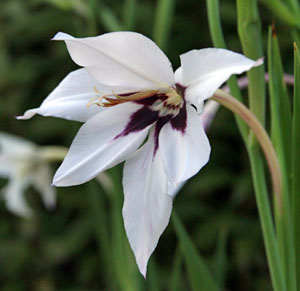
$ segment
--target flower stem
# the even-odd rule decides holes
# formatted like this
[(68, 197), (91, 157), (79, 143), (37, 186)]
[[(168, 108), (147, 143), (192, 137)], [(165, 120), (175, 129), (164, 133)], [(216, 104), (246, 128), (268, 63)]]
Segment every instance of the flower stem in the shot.
[[(257, 205), (261, 223), (263, 235), (270, 272), (273, 286), (275, 291), (282, 291), (286, 290), (282, 267), (280, 261), (279, 248), (276, 237), (268, 197), (264, 171), (264, 167), (259, 148), (251, 143), (252, 147), (246, 144), (250, 160), (254, 186), (256, 195)], [(220, 90), (217, 90), (212, 98), (213, 99), (241, 117), (248, 125), (252, 130), (262, 148), (267, 160), (271, 175), (273, 184), (275, 198), (275, 202), (280, 214), (282, 209), (281, 205), (281, 174), (278, 161), (272, 144), (268, 135), (263, 127), (252, 112), (246, 107), (229, 94)]]
[(279, 165), (275, 151), (270, 139), (267, 133), (261, 124), (252, 112), (248, 108), (226, 92), (219, 90), (217, 90), (213, 96), (212, 99), (221, 104), (236, 114), (243, 119), (252, 130), (256, 137), (263, 151), (267, 161), (272, 180), (273, 187), (275, 196), (275, 200), (280, 210), (281, 208), (282, 200), (281, 195), (282, 181), (281, 177), (281, 173)]

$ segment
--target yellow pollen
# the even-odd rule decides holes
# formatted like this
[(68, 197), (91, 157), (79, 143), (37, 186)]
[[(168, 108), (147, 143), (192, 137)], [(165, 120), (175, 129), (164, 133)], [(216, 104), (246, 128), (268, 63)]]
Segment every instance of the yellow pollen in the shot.
[(182, 96), (180, 96), (174, 88), (168, 88), (168, 90), (165, 94), (168, 96), (167, 100), (167, 104), (169, 105), (173, 105), (177, 106), (181, 105), (182, 99), (183, 99)]

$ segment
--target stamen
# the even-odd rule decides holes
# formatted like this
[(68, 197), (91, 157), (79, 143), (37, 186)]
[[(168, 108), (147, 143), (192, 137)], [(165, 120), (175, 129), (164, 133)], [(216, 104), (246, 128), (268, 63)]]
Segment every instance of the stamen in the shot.
[(142, 100), (153, 96), (157, 96), (157, 100), (155, 102), (152, 106), (153, 111), (159, 111), (161, 115), (176, 114), (181, 106), (183, 98), (174, 88), (165, 88), (158, 90), (147, 90), (130, 94), (118, 95), (113, 90), (110, 98), (109, 95), (104, 95), (94, 86), (93, 88), (97, 96), (88, 102), (87, 107), (88, 107), (94, 104), (100, 106), (105, 107), (109, 107), (117, 105), (123, 103), (128, 102), (132, 102)]
[(158, 92), (158, 90), (148, 90), (146, 91), (142, 91), (137, 93), (131, 94), (127, 96), (122, 96), (114, 94), (115, 97), (120, 100), (129, 101), (136, 101), (151, 97), (157, 94)]

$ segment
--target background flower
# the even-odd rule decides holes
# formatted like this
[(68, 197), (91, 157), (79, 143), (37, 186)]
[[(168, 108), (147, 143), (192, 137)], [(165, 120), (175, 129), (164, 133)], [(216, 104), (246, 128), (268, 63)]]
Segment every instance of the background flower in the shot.
[(55, 205), (55, 188), (50, 186), (52, 177), (52, 175), (49, 164), (40, 156), (40, 147), (24, 139), (6, 133), (0, 132), (0, 175), (3, 177), (8, 179), (8, 183), (1, 191), (6, 203), (8, 209), (15, 214), (27, 217), (32, 216), (32, 211), (26, 202), (24, 192), (29, 186), (33, 186), (41, 195), (44, 203), (48, 209), (52, 209)]

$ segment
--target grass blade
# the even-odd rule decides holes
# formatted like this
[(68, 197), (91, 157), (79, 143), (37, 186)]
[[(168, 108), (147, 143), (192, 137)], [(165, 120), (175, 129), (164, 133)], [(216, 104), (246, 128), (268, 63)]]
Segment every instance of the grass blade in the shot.
[(287, 5), (279, 0), (261, 0), (261, 2), (267, 6), (278, 18), (285, 22), (289, 25), (300, 28), (300, 20), (299, 16), (291, 11)]
[(215, 254), (214, 259), (214, 271), (215, 275), (218, 285), (222, 290), (224, 289), (224, 285), (227, 267), (226, 265), (227, 263), (226, 250), (228, 233), (227, 226), (224, 226), (220, 231)]
[[(237, 0), (238, 22), (238, 32), (239, 36), (243, 49), (243, 51), (246, 56), (255, 60), (259, 58), (263, 57), (262, 39), (261, 32), (261, 25), (256, 0)], [(264, 70), (264, 66), (259, 66), (259, 67), (251, 69), (247, 74), (249, 81), (248, 91), (249, 101), (249, 105), (250, 109), (256, 116), (262, 124), (264, 124), (265, 116), (265, 91)]]
[[(206, 0), (207, 8), (208, 20), (210, 32), (214, 47), (219, 48), (226, 48), (226, 45), (222, 30), (219, 8), (219, 0)], [(227, 82), (231, 91), (231, 95), (238, 99), (238, 100), (242, 102), (242, 95), (237, 83), (237, 79), (236, 76), (232, 76)], [(235, 116), (236, 121), (239, 129), (244, 141), (246, 141), (248, 134), (248, 128), (242, 120), (237, 116)]]
[(119, 31), (123, 30), (123, 26), (122, 25), (112, 10), (106, 6), (102, 3), (101, 3), (97, 9), (98, 15), (99, 20), (107, 31)]
[(194, 291), (202, 290), (203, 291), (215, 291), (219, 290), (213, 277), (211, 273), (203, 259), (199, 253), (196, 248), (175, 211), (173, 211), (172, 218), (172, 222), (176, 233), (179, 240), (187, 271), (191, 288)]
[(274, 25), (269, 28), (268, 53), (268, 68), (270, 81), (269, 82), (271, 117), (271, 136), (279, 158), (282, 162), (281, 165), (283, 173), (285, 173), (290, 177), (291, 165), (291, 154), (290, 156), (291, 148), (290, 137), (292, 133), (292, 119), (290, 99), (289, 98), (284, 80), (282, 64), (279, 47)]
[(285, 273), (287, 290), (296, 290), (296, 280), (294, 260), (295, 256), (294, 249), (293, 226), (291, 215), (290, 195), (289, 187), (290, 181), (289, 181), (291, 165), (291, 145), (290, 140), (292, 124), (292, 119), (289, 98), (283, 79), (283, 72), (277, 38), (274, 26), (269, 28), (268, 51), (268, 68), (270, 79), (269, 85), (270, 95), (271, 121), (271, 127), (272, 139), (279, 161), (282, 174), (282, 182), (283, 186), (282, 193), (282, 211), (277, 208), (276, 215), (276, 221), (281, 258), (281, 260)]
[(297, 289), (299, 291), (300, 289), (300, 231), (299, 215), (300, 211), (300, 197), (299, 193), (300, 185), (300, 151), (299, 153), (300, 145), (300, 132), (299, 128), (300, 122), (300, 56), (298, 48), (295, 42), (294, 45), (294, 75), (295, 79), (294, 88), (294, 96), (293, 119), (293, 126), (292, 159), (293, 162), (292, 167), (292, 194), (293, 216), (295, 239), (295, 251), (296, 267)]
[(173, 266), (170, 278), (169, 289), (169, 290), (176, 291), (180, 291), (184, 289), (182, 289), (181, 278), (181, 274), (182, 256), (179, 247), (177, 247)]
[(136, 5), (137, 5), (136, 0), (125, 0), (123, 6), (123, 16), (124, 30), (133, 30), (135, 18), (135, 11), (137, 10)]
[(175, 3), (175, 0), (159, 0), (156, 9), (154, 24), (153, 33), (153, 40), (157, 43), (159, 47), (165, 50), (167, 46), (168, 40), (169, 42), (169, 37), (172, 21)]

